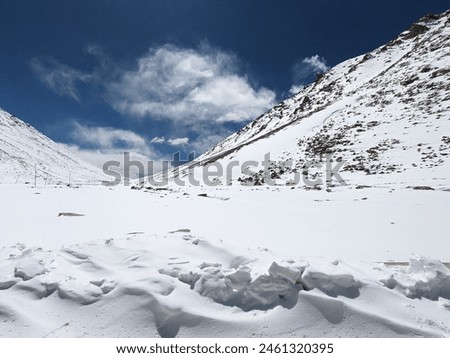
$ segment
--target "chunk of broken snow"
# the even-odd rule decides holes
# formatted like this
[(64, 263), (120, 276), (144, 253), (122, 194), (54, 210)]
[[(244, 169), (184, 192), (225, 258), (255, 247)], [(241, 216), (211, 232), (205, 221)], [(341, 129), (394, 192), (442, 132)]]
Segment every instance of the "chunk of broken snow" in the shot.
[(308, 271), (303, 276), (301, 282), (305, 287), (307, 289), (312, 289), (316, 288), (328, 295), (332, 297), (342, 296), (350, 298), (354, 298), (358, 297), (360, 293), (359, 291), (363, 284), (357, 280), (350, 273), (341, 273), (331, 274), (322, 272)]
[(239, 270), (235, 272), (226, 276), (225, 277), (225, 283), (226, 285), (234, 290), (239, 290), (243, 289), (246, 285), (250, 283), (252, 279), (251, 275), (248, 271)]
[(271, 276), (275, 278), (279, 278), (284, 279), (290, 282), (290, 283), (295, 284), (298, 280), (302, 272), (302, 271), (299, 270), (294, 268), (286, 267), (279, 265), (275, 262), (273, 262), (268, 271)]
[(418, 256), (410, 258), (409, 266), (405, 269), (397, 271), (388, 278), (380, 281), (391, 289), (396, 289), (401, 292), (406, 296), (410, 298), (420, 298), (424, 297), (433, 300), (438, 300), (440, 297), (450, 299), (450, 270), (441, 262), (437, 260), (433, 260), (423, 257)]
[(20, 278), (24, 280), (29, 280), (35, 276), (43, 274), (47, 271), (43, 262), (37, 259), (32, 257), (28, 257), (28, 258), (21, 260), (18, 266), (15, 267), (14, 272), (14, 276)]

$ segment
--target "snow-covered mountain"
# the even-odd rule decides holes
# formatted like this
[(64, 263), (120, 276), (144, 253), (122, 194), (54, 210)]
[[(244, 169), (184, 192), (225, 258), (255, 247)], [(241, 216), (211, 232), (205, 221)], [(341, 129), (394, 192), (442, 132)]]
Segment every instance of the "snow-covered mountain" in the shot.
[[(450, 160), (450, 10), (441, 15), (426, 15), (389, 43), (370, 52), (339, 64), (324, 74), (318, 75), (314, 83), (307, 86), (294, 96), (282, 102), (204, 154), (195, 162), (184, 167), (181, 173), (217, 160), (225, 168), (233, 159), (242, 163), (247, 160), (263, 161), (265, 153), (270, 153), (270, 159), (277, 162), (270, 168), (270, 176), (282, 184), (291, 183), (294, 172), (303, 172), (308, 161), (323, 161), (327, 154), (335, 161), (344, 161), (339, 173), (347, 183), (380, 185), (393, 182), (407, 186), (449, 187)], [(243, 174), (241, 167), (233, 167), (232, 181), (238, 180), (245, 184), (260, 184), (265, 182), (261, 172), (250, 169), (254, 174)], [(324, 175), (316, 167), (314, 175)], [(292, 165), (283, 165), (291, 160)]]
[(103, 173), (98, 169), (83, 161), (62, 146), (54, 142), (31, 126), (5, 111), (0, 108), (0, 183), (29, 182), (34, 182), (35, 168), (37, 179), (40, 183), (92, 183), (104, 177)]

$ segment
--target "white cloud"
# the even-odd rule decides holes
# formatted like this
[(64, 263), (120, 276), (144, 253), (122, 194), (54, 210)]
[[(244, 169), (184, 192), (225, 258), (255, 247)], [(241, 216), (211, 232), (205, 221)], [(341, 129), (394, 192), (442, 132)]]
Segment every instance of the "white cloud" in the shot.
[(64, 64), (62, 64), (51, 58), (42, 59), (34, 58), (30, 62), (30, 66), (44, 84), (50, 89), (59, 95), (70, 97), (78, 101), (80, 99), (79, 96), (78, 86), (82, 83), (87, 83), (93, 79), (93, 75), (82, 72)]
[[(152, 148), (143, 137), (131, 131), (107, 127), (91, 127), (74, 121), (72, 125), (71, 136), (76, 140), (78, 144), (71, 144), (65, 145), (68, 149), (86, 161), (101, 169), (104, 163), (111, 161), (116, 161), (120, 162), (120, 169), (123, 170), (124, 164), (124, 152), (130, 153), (130, 160), (142, 162), (144, 169), (144, 174), (148, 174), (152, 170), (157, 171), (161, 169), (160, 159), (161, 155)], [(139, 173), (137, 167), (131, 167), (133, 176), (137, 177)], [(148, 166), (150, 161), (153, 161), (153, 168)]]
[(155, 144), (162, 144), (166, 143), (173, 146), (184, 146), (190, 143), (188, 142), (190, 141), (188, 137), (170, 138), (166, 140), (164, 136), (162, 137), (161, 137), (158, 136), (151, 139), (150, 143)]
[(305, 58), (296, 62), (292, 68), (293, 76), (293, 84), (290, 90), (289, 89), (290, 94), (294, 94), (298, 93), (305, 81), (309, 80), (313, 75), (326, 72), (329, 68), (326, 64), (326, 60), (318, 55), (313, 55), (313, 56)]
[(76, 100), (80, 99), (80, 84), (91, 84), (113, 108), (122, 113), (136, 117), (154, 119), (165, 119), (180, 123), (190, 123), (204, 121), (215, 123), (219, 122), (243, 122), (253, 119), (275, 104), (276, 94), (269, 89), (252, 84), (245, 74), (240, 73), (238, 57), (204, 44), (195, 50), (167, 44), (152, 48), (143, 56), (137, 59), (134, 68), (129, 70), (114, 64), (97, 46), (91, 45), (86, 48), (86, 53), (96, 58), (98, 65), (89, 73), (78, 70), (50, 58), (44, 59), (35, 58), (30, 61), (30, 65), (43, 83), (59, 95), (71, 97)]
[(150, 142), (150, 143), (161, 144), (166, 142), (165, 137), (163, 136), (161, 137), (157, 136), (153, 138), (152, 138)]
[(292, 95), (294, 95), (301, 91), (304, 87), (303, 85), (294, 85), (290, 88), (289, 93)]
[(275, 104), (276, 96), (272, 90), (254, 84), (240, 69), (238, 57), (207, 45), (192, 49), (169, 45), (150, 48), (148, 52), (136, 60), (133, 67), (126, 68), (113, 62), (99, 47), (91, 45), (86, 48), (86, 53), (95, 58), (98, 64), (88, 73), (60, 63), (53, 59), (32, 59), (29, 64), (44, 84), (58, 94), (78, 100), (87, 90), (92, 89), (117, 111), (126, 115), (151, 121), (164, 120), (171, 123), (175, 131), (148, 140), (133, 132), (105, 127), (88, 127), (78, 124), (74, 125), (72, 136), (80, 146), (78, 150), (82, 156), (99, 158), (116, 150), (130, 149), (150, 157), (154, 154), (153, 144), (166, 144), (176, 146), (183, 146), (188, 150), (194, 150), (198, 153), (208, 149), (210, 144), (215, 144), (229, 134), (226, 123), (241, 123), (254, 119)]
[(187, 137), (170, 138), (166, 139), (164, 136), (160, 137), (158, 136), (151, 139), (149, 143), (156, 144), (168, 144), (174, 146), (183, 146), (185, 151), (194, 152), (198, 155), (202, 154), (231, 134), (231, 131), (221, 126), (210, 126), (204, 123), (203, 123), (191, 128), (194, 132), (200, 133), (193, 140)]
[(108, 102), (119, 112), (139, 117), (148, 117), (154, 119), (168, 119), (176, 122), (189, 123), (200, 121), (219, 122), (243, 122), (252, 119), (272, 106), (275, 100), (275, 93), (267, 88), (254, 88), (246, 76), (238, 74), (237, 59), (230, 54), (205, 46), (199, 49), (187, 49), (169, 45), (150, 49), (148, 53), (137, 61), (137, 67), (133, 70), (123, 72), (118, 79), (107, 84)]
[(151, 151), (147, 144), (145, 139), (132, 131), (107, 127), (98, 127), (94, 126), (90, 127), (74, 121), (71, 136), (80, 143), (85, 144), (92, 145), (99, 148), (106, 149), (116, 148), (127, 149), (134, 149), (146, 153), (151, 153)]
[(169, 139), (168, 138), (167, 143), (173, 146), (183, 146), (188, 144), (189, 142), (189, 138), (185, 137), (179, 137), (181, 138), (177, 138)]
[(304, 58), (302, 62), (305, 64), (309, 65), (316, 73), (321, 73), (326, 72), (329, 68), (326, 64), (326, 62), (323, 58), (316, 54), (310, 57)]
[[(86, 149), (74, 144), (66, 144), (60, 143), (70, 151), (85, 161), (101, 169), (102, 169), (104, 164), (111, 161), (115, 161), (120, 163), (119, 167), (114, 167), (113, 169), (123, 174), (124, 164), (124, 151), (120, 149)], [(145, 155), (133, 151), (129, 152), (130, 158), (129, 156), (130, 161), (137, 161), (143, 164), (143, 172), (139, 172), (139, 168), (135, 166), (130, 166), (130, 170), (131, 178), (137, 178), (143, 175), (149, 175), (157, 172), (161, 170), (162, 164), (159, 159), (150, 159)]]

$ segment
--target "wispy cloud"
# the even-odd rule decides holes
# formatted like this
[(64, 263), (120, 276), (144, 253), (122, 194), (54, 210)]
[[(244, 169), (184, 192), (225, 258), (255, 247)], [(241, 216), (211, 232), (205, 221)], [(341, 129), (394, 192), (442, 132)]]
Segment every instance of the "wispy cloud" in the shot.
[(324, 58), (316, 54), (310, 57), (304, 58), (296, 62), (292, 68), (293, 78), (293, 84), (289, 91), (292, 94), (296, 94), (302, 89), (305, 82), (311, 79), (311, 77), (319, 73), (324, 73), (329, 69)]
[(157, 144), (168, 144), (172, 146), (185, 146), (189, 144), (191, 140), (187, 137), (183, 137), (173, 138), (166, 139), (163, 135), (162, 137), (158, 136), (151, 139), (150, 143)]
[(294, 95), (301, 91), (304, 87), (303, 85), (292, 85), (290, 89), (289, 88), (289, 93), (292, 95)]
[(50, 57), (41, 59), (37, 58), (30, 59), (30, 66), (44, 84), (50, 89), (61, 96), (66, 96), (78, 101), (80, 100), (79, 93), (79, 88), (80, 84), (89, 82), (93, 79), (93, 75), (81, 71), (61, 63)]
[(184, 146), (188, 144), (189, 142), (189, 138), (185, 137), (181, 137), (179, 138), (175, 138), (169, 139), (168, 138), (167, 143), (173, 146)]
[(122, 113), (142, 118), (165, 119), (177, 122), (188, 123), (202, 121), (219, 122), (243, 122), (252, 119), (273, 105), (276, 97), (274, 92), (264, 87), (254, 88), (246, 76), (239, 73), (238, 62), (235, 56), (205, 45), (197, 49), (190, 49), (182, 48), (172, 45), (165, 45), (160, 47), (151, 48), (146, 55), (137, 60), (136, 68), (123, 72), (117, 80), (110, 82), (107, 86), (108, 100), (112, 107)]
[[(97, 167), (102, 168), (103, 164), (112, 160), (117, 161), (121, 163), (121, 169), (123, 169), (124, 156), (124, 152), (130, 153), (130, 160), (138, 161), (144, 164), (146, 170), (144, 174), (151, 174), (146, 164), (150, 161), (154, 161), (154, 165), (153, 170), (160, 170), (160, 165), (159, 161), (162, 156), (149, 144), (145, 138), (131, 131), (107, 127), (90, 126), (74, 121), (71, 123), (70, 136), (75, 140), (77, 144), (65, 144), (66, 148), (73, 152), (86, 161)], [(136, 168), (133, 167), (133, 174), (137, 176)]]
[(77, 122), (73, 122), (73, 129), (71, 133), (72, 138), (76, 139), (78, 143), (89, 145), (102, 149), (120, 148), (125, 150), (128, 149), (132, 149), (147, 154), (151, 154), (151, 151), (145, 139), (141, 136), (131, 131), (107, 127), (88, 126)]
[(309, 65), (314, 72), (318, 73), (322, 72), (326, 72), (329, 68), (326, 64), (326, 60), (318, 55), (313, 55), (315, 56), (308, 57), (303, 59), (302, 63), (305, 64)]
[(153, 138), (152, 138), (150, 142), (151, 143), (157, 144), (161, 144), (166, 142), (166, 140), (164, 136), (160, 137), (161, 136), (157, 136)]
[(29, 62), (31, 67), (43, 83), (58, 94), (80, 100), (79, 89), (82, 84), (89, 84), (96, 87), (102, 96), (112, 108), (119, 112), (132, 117), (167, 120), (183, 124), (206, 121), (215, 123), (236, 122), (244, 122), (254, 118), (275, 104), (276, 94), (269, 89), (254, 85), (245, 74), (240, 71), (239, 61), (236, 56), (204, 44), (194, 49), (184, 48), (167, 44), (157, 47), (150, 48), (146, 54), (137, 59), (131, 69), (115, 65), (98, 47), (91, 45), (86, 48), (86, 52), (97, 59), (98, 65), (89, 74), (49, 58), (44, 59), (34, 58)]
[(102, 153), (115, 148), (123, 149), (121, 144), (131, 143), (133, 149), (139, 149), (145, 154), (155, 144), (164, 144), (174, 146), (182, 146), (186, 150), (194, 150), (198, 153), (217, 143), (231, 132), (228, 128), (230, 123), (244, 123), (255, 118), (275, 104), (276, 94), (272, 90), (256, 84), (242, 71), (243, 67), (237, 56), (205, 44), (192, 49), (168, 44), (151, 48), (143, 55), (127, 66), (117, 64), (97, 46), (91, 45), (85, 49), (86, 53), (95, 58), (98, 64), (88, 72), (74, 68), (50, 58), (35, 58), (30, 61), (30, 66), (45, 85), (59, 95), (69, 97), (79, 102), (91, 89), (116, 111), (123, 114), (125, 118), (153, 121), (165, 121), (169, 123), (169, 128), (174, 128), (173, 132), (163, 133), (150, 140), (145, 140), (134, 134), (116, 129), (100, 127), (75, 127), (73, 137), (84, 149), (86, 145), (96, 146), (95, 151)]
[(163, 137), (158, 136), (151, 139), (150, 143), (157, 144), (167, 144), (173, 146), (185, 146), (189, 144), (190, 140), (188, 137), (184, 137), (172, 138), (166, 139), (163, 135)]

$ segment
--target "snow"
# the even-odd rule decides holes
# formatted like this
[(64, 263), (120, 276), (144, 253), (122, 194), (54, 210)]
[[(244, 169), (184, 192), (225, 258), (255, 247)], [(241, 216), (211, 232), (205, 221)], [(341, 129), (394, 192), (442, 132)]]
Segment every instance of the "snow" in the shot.
[[(331, 153), (334, 160), (346, 161), (341, 174), (347, 183), (385, 186), (402, 183), (406, 186), (430, 186), (434, 188), (449, 189), (448, 174), (450, 170), (449, 154), (450, 116), (450, 105), (447, 85), (449, 78), (448, 66), (449, 60), (450, 32), (447, 13), (437, 21), (423, 20), (427, 23), (428, 31), (416, 37), (408, 37), (408, 31), (390, 43), (367, 54), (346, 61), (336, 66), (326, 73), (321, 80), (305, 88), (293, 97), (284, 101), (200, 157), (198, 162), (187, 166), (198, 173), (201, 169), (202, 164), (216, 159), (225, 167), (233, 161), (263, 160), (266, 153), (271, 153), (271, 160), (279, 162), (292, 161), (297, 170), (307, 161), (321, 159), (324, 154)], [(233, 180), (246, 178), (238, 167), (233, 169)], [(292, 179), (292, 171), (279, 175), (282, 182), (287, 183)]]
[[(385, 283), (391, 277), (397, 277), (406, 268), (392, 267), (355, 260), (349, 264), (321, 258), (294, 256), (284, 259), (269, 251), (260, 249), (233, 251), (221, 242), (179, 232), (165, 235), (135, 234), (119, 239), (78, 244), (66, 249), (48, 251), (17, 246), (6, 248), (0, 251), (2, 279), (1, 285), (8, 281), (16, 282), (11, 287), (2, 289), (0, 297), (1, 327), (2, 336), (55, 336), (59, 337), (76, 336), (161, 336), (165, 337), (220, 336), (226, 337), (243, 336), (378, 336), (448, 336), (450, 332), (450, 313), (442, 300), (412, 299), (400, 289)], [(30, 255), (40, 262), (39, 267), (46, 270), (30, 270), (26, 281), (16, 277), (14, 273)], [(439, 264), (421, 266), (423, 274), (432, 276)], [(415, 261), (411, 260), (410, 269), (415, 270)], [(197, 237), (200, 243), (192, 244)]]
[(450, 270), (439, 261), (430, 259), (423, 257), (412, 257), (409, 266), (405, 269), (394, 273), (389, 279), (385, 280), (385, 284), (389, 287), (398, 290), (410, 298), (420, 298), (424, 297), (433, 300), (438, 300), (441, 298), (450, 299)]
[(65, 184), (88, 183), (92, 184), (106, 179), (102, 171), (81, 160), (62, 146), (54, 142), (28, 124), (0, 108), (0, 183), (21, 183), (30, 182), (34, 183), (36, 173), (36, 181), (40, 184), (60, 183)]
[[(201, 198), (187, 187), (188, 196), (178, 192), (138, 191), (127, 188), (83, 187), (77, 189), (64, 187), (34, 188), (22, 185), (1, 185), (0, 196), (4, 199), (1, 211), (3, 248), (0, 252), (0, 331), (3, 337), (117, 337), (236, 337), (353, 336), (374, 337), (450, 336), (449, 270), (439, 261), (411, 256), (412, 251), (448, 262), (448, 192), (401, 190), (344, 188), (335, 192), (235, 187), (224, 189), (200, 188), (209, 195)], [(426, 226), (427, 240), (422, 240), (420, 226), (429, 219), (419, 216), (433, 212), (435, 227)], [(348, 219), (336, 227), (325, 222), (334, 218), (334, 225), (340, 217)], [(274, 215), (267, 203), (290, 216)], [(72, 217), (58, 216), (61, 211), (85, 214)], [(409, 238), (398, 234), (411, 226)], [(226, 201), (213, 200), (218, 195), (231, 198)], [(361, 210), (361, 203), (368, 206), (369, 210)], [(354, 200), (369, 197), (366, 201)]]
[[(448, 13), (434, 22), (424, 22), (429, 30), (415, 37), (409, 30), (386, 46), (342, 63), (330, 70), (321, 80), (283, 102), (182, 169), (181, 175), (170, 171), (171, 182), (163, 191), (141, 182), (132, 187), (94, 185), (97, 172), (23, 122), (1, 110), (0, 161), (0, 337), (450, 337), (450, 262), (448, 213), (450, 209), (450, 105), (448, 97), (449, 32)], [(267, 152), (276, 163), (271, 169), (277, 185), (263, 183), (257, 170), (247, 175), (236, 165), (218, 186), (176, 185), (173, 179), (184, 178), (189, 169), (198, 177), (208, 161), (216, 160), (224, 167), (235, 161), (262, 160)], [(292, 185), (292, 175), (303, 170), (302, 163), (327, 155), (347, 161), (341, 172), (346, 185), (324, 183), (311, 187), (302, 182)], [(292, 159), (294, 168), (284, 170), (279, 163)], [(33, 181), (35, 164), (41, 168), (36, 188)], [(66, 185), (67, 172), (73, 173), (74, 185)]]
[[(304, 255), (330, 257), (343, 260), (359, 258), (366, 261), (377, 262), (388, 260), (406, 261), (411, 254), (420, 254), (449, 262), (448, 235), (450, 227), (447, 217), (450, 209), (449, 192), (440, 190), (424, 191), (409, 189), (372, 188), (358, 189), (351, 187), (336, 188), (331, 192), (323, 191), (308, 191), (286, 187), (249, 187), (237, 186), (210, 188), (187, 188), (176, 191), (138, 191), (123, 187), (85, 186), (81, 188), (53, 187), (36, 188), (17, 185), (0, 185), (1, 208), (2, 246), (12, 246), (18, 242), (46, 249), (56, 249), (90, 241), (124, 237), (129, 233), (137, 232), (163, 234), (180, 229), (188, 229), (197, 236), (221, 240), (225, 243), (247, 248), (267, 248), (282, 256), (290, 256), (294, 250)], [(63, 212), (77, 213), (85, 216), (58, 216)], [(207, 193), (209, 197), (199, 197), (197, 193)], [(230, 200), (217, 200), (213, 197), (225, 197)]]

